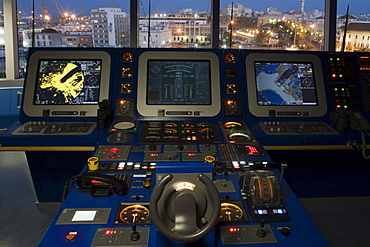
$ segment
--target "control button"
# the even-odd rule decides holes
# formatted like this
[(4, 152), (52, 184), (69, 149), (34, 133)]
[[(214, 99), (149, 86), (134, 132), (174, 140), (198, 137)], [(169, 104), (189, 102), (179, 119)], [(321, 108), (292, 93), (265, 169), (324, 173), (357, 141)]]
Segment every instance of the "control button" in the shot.
[(90, 157), (88, 160), (88, 164), (89, 170), (93, 171), (98, 169), (99, 168), (99, 164), (98, 159), (97, 157)]
[(289, 236), (291, 233), (289, 229), (285, 228), (283, 228), (281, 232), (283, 236)]
[(204, 159), (205, 162), (210, 163), (211, 163), (215, 161), (215, 157), (211, 156), (206, 156)]
[(151, 188), (152, 184), (151, 180), (145, 180), (143, 183), (143, 187), (146, 188)]
[(75, 237), (75, 235), (73, 234), (68, 234), (66, 237), (66, 238), (68, 241), (72, 241)]
[(66, 236), (66, 240), (69, 241), (73, 241), (75, 238), (77, 234), (77, 232), (69, 232), (68, 236), (67, 234)]

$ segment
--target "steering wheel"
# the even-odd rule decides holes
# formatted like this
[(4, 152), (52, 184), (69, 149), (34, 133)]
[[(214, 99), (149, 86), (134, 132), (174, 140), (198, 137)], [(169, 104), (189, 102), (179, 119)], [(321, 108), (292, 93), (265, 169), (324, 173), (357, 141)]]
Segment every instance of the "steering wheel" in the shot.
[(206, 236), (215, 226), (219, 217), (221, 205), (218, 190), (212, 181), (204, 174), (200, 174), (195, 178), (191, 179), (188, 174), (182, 178), (171, 174), (166, 174), (163, 178), (154, 188), (150, 200), (149, 206), (153, 222), (161, 234), (167, 238), (178, 242), (187, 243), (198, 241)]

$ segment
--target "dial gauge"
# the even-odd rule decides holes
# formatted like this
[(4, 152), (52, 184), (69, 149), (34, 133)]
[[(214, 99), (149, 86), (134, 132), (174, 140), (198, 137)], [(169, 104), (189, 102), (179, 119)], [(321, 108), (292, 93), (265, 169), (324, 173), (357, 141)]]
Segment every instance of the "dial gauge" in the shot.
[(122, 55), (122, 62), (132, 62), (133, 60), (133, 54), (130, 52), (124, 52)]
[(132, 224), (132, 223), (139, 224), (144, 222), (148, 220), (150, 215), (148, 208), (145, 207), (145, 206), (137, 204), (138, 205), (133, 205), (125, 207), (120, 213), (120, 215), (119, 215), (122, 222)]
[(228, 222), (236, 222), (241, 220), (243, 216), (243, 210), (238, 206), (234, 204), (230, 203), (222, 203), (221, 206), (221, 210), (220, 214), (219, 221)]
[(228, 53), (224, 55), (224, 59), (225, 63), (235, 63), (236, 61), (235, 55), (230, 53)]

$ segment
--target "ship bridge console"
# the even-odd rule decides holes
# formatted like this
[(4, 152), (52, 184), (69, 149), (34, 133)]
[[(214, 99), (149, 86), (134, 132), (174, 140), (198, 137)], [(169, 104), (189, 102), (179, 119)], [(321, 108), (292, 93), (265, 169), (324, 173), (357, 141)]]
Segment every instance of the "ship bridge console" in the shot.
[(61, 207), (38, 246), (246, 246), (326, 246), (326, 242), (301, 205), (285, 177), (290, 167), (290, 163), (276, 159), (276, 152), (297, 148), (352, 149), (354, 145), (363, 146), (365, 156), (370, 105), (370, 57), (362, 53), (301, 52), (197, 49), (143, 49), (135, 48), (65, 49), (30, 49), (20, 120), (0, 136), (1, 148), (18, 149), (26, 151), (39, 203), (62, 201)]

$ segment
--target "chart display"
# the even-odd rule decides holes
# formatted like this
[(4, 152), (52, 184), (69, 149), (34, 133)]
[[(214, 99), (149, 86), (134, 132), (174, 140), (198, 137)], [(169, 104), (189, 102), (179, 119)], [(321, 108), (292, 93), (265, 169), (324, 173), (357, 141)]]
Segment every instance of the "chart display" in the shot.
[(313, 75), (313, 67), (311, 63), (299, 63), (277, 62), (255, 62), (257, 97), (258, 105), (262, 106), (265, 105), (276, 105), (280, 106), (287, 105), (318, 105), (317, 101), (314, 76)]

